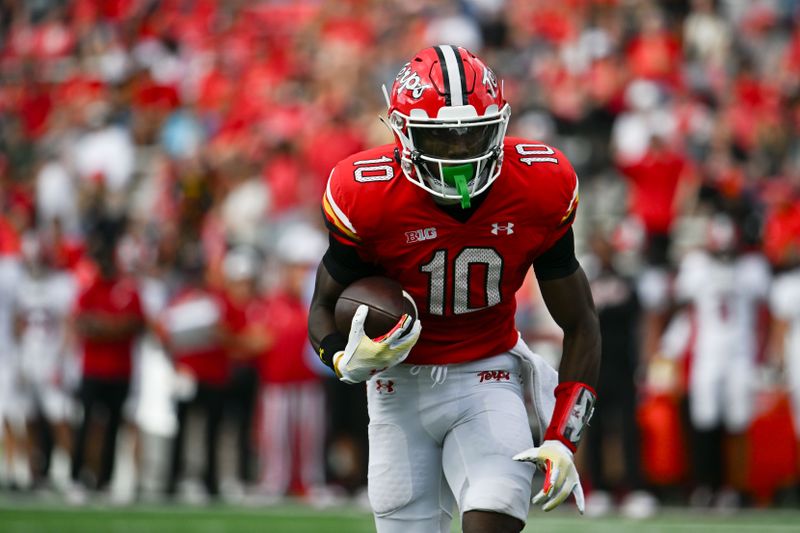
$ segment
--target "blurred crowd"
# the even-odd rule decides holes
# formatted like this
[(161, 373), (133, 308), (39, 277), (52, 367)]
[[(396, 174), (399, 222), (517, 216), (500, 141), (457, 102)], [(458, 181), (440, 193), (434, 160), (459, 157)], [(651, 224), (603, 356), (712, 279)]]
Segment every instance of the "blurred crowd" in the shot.
[[(513, 111), (509, 133), (556, 145), (569, 156), (581, 180), (581, 211), (575, 225), (579, 251), (592, 286), (604, 333), (599, 402), (581, 461), (589, 513), (602, 514), (619, 504), (632, 515), (651, 513), (656, 501), (728, 508), (742, 505), (797, 504), (800, 371), (800, 3), (795, 0), (473, 0), (445, 1), (0, 0), (0, 487), (21, 490), (52, 486), (77, 502), (102, 494), (281, 498), (290, 494), (322, 502), (330, 493), (358, 495), (366, 480), (366, 414), (362, 387), (344, 387), (317, 361), (306, 341), (305, 316), (314, 269), (327, 244), (318, 206), (329, 172), (340, 158), (392, 139), (377, 117), (386, 111), (379, 85), (390, 83), (410, 54), (434, 43), (458, 44), (478, 53), (501, 77)], [(531, 284), (519, 294), (519, 328), (534, 347), (557, 362), (560, 339)]]

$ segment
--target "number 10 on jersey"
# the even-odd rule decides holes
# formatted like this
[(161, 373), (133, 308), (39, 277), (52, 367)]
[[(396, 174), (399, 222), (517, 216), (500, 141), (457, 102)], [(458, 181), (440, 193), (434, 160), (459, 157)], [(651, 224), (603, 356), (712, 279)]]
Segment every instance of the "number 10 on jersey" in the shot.
[[(445, 315), (446, 298), (448, 281), (452, 284), (452, 314), (463, 314), (472, 312), (496, 305), (501, 301), (500, 285), (503, 263), (502, 258), (494, 248), (476, 247), (466, 247), (461, 250), (449, 265), (447, 251), (443, 249), (436, 250), (431, 260), (420, 266), (420, 271), (428, 275), (429, 313), (433, 315)], [(473, 274), (473, 265), (485, 265), (485, 271), (483, 287), (485, 292), (483, 300), (487, 305), (472, 307), (470, 300), (470, 288), (472, 284), (470, 278)]]

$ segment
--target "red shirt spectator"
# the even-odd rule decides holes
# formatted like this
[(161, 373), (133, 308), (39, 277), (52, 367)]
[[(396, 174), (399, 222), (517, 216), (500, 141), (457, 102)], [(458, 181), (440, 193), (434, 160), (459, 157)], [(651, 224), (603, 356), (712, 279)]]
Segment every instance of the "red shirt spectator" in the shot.
[[(84, 377), (114, 380), (130, 380), (133, 343), (137, 334), (134, 327), (123, 327), (124, 331), (111, 332), (119, 327), (123, 321), (144, 321), (144, 316), (136, 284), (132, 280), (97, 276), (81, 294), (76, 304), (75, 314), (77, 319), (90, 321), (83, 326), (79, 326), (79, 337), (83, 355), (82, 368)], [(89, 334), (88, 330), (105, 330), (97, 334)]]
[(306, 140), (304, 158), (307, 162), (318, 191), (311, 191), (314, 197), (321, 195), (333, 167), (341, 160), (349, 155), (363, 150), (365, 145), (363, 134), (355, 125), (349, 122), (342, 116), (334, 116), (330, 121), (322, 124), (312, 132)]
[(223, 387), (227, 382), (229, 374), (229, 360), (220, 337), (219, 330), (223, 319), (224, 305), (220, 298), (210, 291), (200, 287), (189, 287), (179, 292), (168, 305), (159, 322), (159, 329), (166, 348), (172, 355), (177, 369), (190, 372), (198, 382), (215, 387)]
[(646, 30), (632, 39), (626, 51), (627, 61), (634, 77), (661, 81), (677, 87), (680, 79), (681, 46), (675, 37), (665, 30), (646, 31)]
[(20, 251), (20, 238), (17, 230), (8, 218), (0, 214), (0, 256), (13, 255), (18, 255)]
[(630, 186), (629, 200), (631, 213), (642, 221), (648, 234), (668, 234), (677, 213), (678, 196), (680, 183), (688, 177), (689, 163), (682, 154), (662, 148), (656, 149), (651, 147), (642, 159), (635, 163), (621, 167), (622, 173), (628, 178)]
[(789, 267), (796, 265), (800, 260), (800, 200), (793, 199), (790, 192), (784, 188), (786, 197), (771, 209), (768, 214), (764, 229), (763, 250), (768, 259), (775, 265)]
[(47, 89), (43, 84), (37, 83), (33, 83), (27, 89), (22, 97), (19, 108), (19, 112), (22, 119), (23, 130), (27, 138), (32, 139), (37, 139), (43, 135), (46, 131), (50, 114), (53, 107), (53, 102)]
[(306, 193), (307, 182), (302, 162), (295, 152), (294, 145), (286, 142), (275, 149), (263, 167), (262, 174), (265, 181), (269, 186), (272, 198), (272, 211), (275, 215), (296, 208)]
[(274, 341), (269, 349), (260, 357), (260, 372), (262, 383), (293, 383), (319, 380), (318, 376), (310, 366), (307, 357), (309, 346), (307, 324), (307, 304), (300, 299), (285, 293), (278, 293), (271, 297), (265, 310), (262, 323), (267, 327), (275, 332)]

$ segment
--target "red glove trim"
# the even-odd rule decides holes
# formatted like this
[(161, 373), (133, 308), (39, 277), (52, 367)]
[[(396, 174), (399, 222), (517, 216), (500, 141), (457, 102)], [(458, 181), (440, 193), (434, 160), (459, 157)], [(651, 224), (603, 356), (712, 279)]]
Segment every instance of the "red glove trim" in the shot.
[(545, 461), (545, 471), (543, 488), (542, 489), (545, 494), (549, 493), (552, 486), (551, 474), (552, 468), (552, 463), (549, 459)]
[(554, 391), (556, 402), (551, 422), (544, 435), (544, 440), (557, 440), (563, 443), (574, 453), (576, 450), (584, 429), (588, 424), (593, 412), (596, 399), (596, 391), (590, 386), (581, 382), (565, 382), (559, 384)]

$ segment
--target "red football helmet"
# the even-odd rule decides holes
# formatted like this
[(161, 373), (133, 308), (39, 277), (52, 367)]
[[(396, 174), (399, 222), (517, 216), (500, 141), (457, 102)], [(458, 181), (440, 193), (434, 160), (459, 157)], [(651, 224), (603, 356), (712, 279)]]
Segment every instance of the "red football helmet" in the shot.
[(388, 106), (388, 124), (394, 133), (403, 172), (410, 181), (426, 190), (445, 203), (460, 202), (463, 208), (470, 207), (470, 199), (482, 193), (498, 177), (502, 162), (502, 146), (510, 115), (510, 107), (503, 97), (501, 85), (492, 71), (475, 55), (463, 48), (449, 45), (441, 45), (423, 49), (404, 65), (396, 77), (390, 93), (386, 95)]

